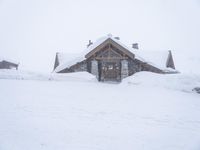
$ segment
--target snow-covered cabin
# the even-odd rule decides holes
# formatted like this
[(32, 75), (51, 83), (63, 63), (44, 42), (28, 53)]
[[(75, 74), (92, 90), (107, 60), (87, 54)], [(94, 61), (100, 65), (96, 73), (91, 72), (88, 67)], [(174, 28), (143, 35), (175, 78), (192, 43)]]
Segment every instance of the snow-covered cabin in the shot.
[(166, 73), (176, 73), (175, 67), (171, 51), (163, 51), (157, 52), (143, 51), (138, 49), (137, 45), (132, 46), (134, 47), (129, 47), (121, 43), (120, 39), (112, 36), (113, 35), (109, 35), (99, 39), (95, 43), (90, 42), (87, 48), (83, 53), (79, 54), (69, 54), (57, 53), (56, 55), (54, 67), (54, 72), (59, 73), (64, 73), (75, 72), (86, 71), (95, 75), (99, 81), (120, 81), (124, 78), (132, 75), (137, 72), (142, 71), (148, 71), (165, 74)]
[(20, 64), (12, 60), (7, 59), (0, 57), (0, 69), (16, 69), (17, 70), (19, 65)]

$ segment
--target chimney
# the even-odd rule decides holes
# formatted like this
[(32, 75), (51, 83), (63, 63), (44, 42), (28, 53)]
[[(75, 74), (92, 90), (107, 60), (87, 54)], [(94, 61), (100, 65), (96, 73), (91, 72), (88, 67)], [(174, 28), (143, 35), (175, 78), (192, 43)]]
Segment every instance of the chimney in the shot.
[(114, 37), (115, 39), (120, 40), (120, 37)]
[(87, 46), (87, 48), (91, 45), (93, 44), (91, 40), (89, 40), (89, 42)]
[(139, 43), (133, 43), (132, 46), (132, 48), (137, 49), (139, 49), (138, 44)]

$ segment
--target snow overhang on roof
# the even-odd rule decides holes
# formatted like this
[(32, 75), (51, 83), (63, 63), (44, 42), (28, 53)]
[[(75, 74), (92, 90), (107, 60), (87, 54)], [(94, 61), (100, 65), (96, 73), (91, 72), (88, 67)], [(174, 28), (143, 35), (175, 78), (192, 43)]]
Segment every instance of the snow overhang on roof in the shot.
[(169, 51), (155, 51), (139, 50), (134, 50), (135, 56), (136, 54), (136, 59), (138, 59), (153, 66), (162, 70), (167, 69), (166, 65), (169, 53)]
[(17, 62), (17, 61), (6, 58), (0, 56), (0, 62), (4, 61), (9, 62), (15, 64), (19, 64), (19, 62)]
[(57, 53), (58, 61), (59, 61), (59, 65), (55, 68), (54, 72), (59, 72), (65, 69), (66, 68), (68, 68), (73, 65), (84, 60), (85, 59), (84, 54), (78, 54), (80, 53), (75, 54), (71, 53)]

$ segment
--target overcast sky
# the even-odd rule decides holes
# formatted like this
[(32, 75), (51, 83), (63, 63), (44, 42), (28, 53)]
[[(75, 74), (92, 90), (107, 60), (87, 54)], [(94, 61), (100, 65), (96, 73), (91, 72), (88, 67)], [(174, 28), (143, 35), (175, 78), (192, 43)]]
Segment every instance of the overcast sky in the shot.
[(0, 0), (0, 56), (7, 57), (19, 61), (22, 69), (35, 70), (45, 72), (50, 72), (53, 68), (55, 53), (59, 52), (74, 53), (83, 51), (86, 47), (86, 45), (90, 39), (94, 41), (98, 38), (106, 35), (110, 33), (121, 38), (122, 42), (128, 45), (131, 45), (131, 43), (138, 42), (141, 49), (150, 50), (172, 50), (176, 52), (190, 53), (199, 54), (200, 48), (200, 0)]

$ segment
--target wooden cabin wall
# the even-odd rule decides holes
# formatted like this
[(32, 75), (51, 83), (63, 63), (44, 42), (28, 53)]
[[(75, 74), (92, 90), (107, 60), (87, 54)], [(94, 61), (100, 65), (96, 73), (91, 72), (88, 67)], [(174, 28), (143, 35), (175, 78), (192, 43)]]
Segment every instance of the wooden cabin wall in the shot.
[(129, 59), (129, 76), (130, 76), (137, 72), (144, 71), (148, 71), (156, 73), (164, 73), (163, 71), (153, 66), (148, 64), (136, 59)]
[[(128, 76), (130, 76), (137, 72), (144, 71), (148, 71), (158, 73), (163, 73), (163, 71), (148, 64), (136, 59), (133, 59), (129, 58), (128, 61)], [(92, 58), (85, 60), (74, 65), (69, 68), (67, 68), (59, 72), (60, 73), (64, 73), (77, 72), (86, 71), (90, 73), (91, 73), (91, 61), (94, 59)]]
[(69, 68), (66, 68), (56, 73), (70, 73), (75, 71)]
[(128, 61), (129, 75), (130, 76), (137, 72), (141, 71), (142, 69), (142, 63), (139, 61), (135, 59), (133, 60), (134, 59), (129, 59)]
[(87, 60), (87, 72), (91, 73), (91, 59), (87, 59), (86, 62)]
[(87, 71), (87, 64), (86, 60), (82, 60), (84, 61), (79, 62), (74, 65), (73, 64), (70, 68), (66, 68), (62, 70), (59, 72), (57, 73), (63, 73), (78, 72)]
[(141, 72), (142, 71), (147, 71), (157, 73), (162, 73), (160, 74), (165, 73), (163, 71), (149, 64), (145, 63), (143, 63), (142, 68)]
[(70, 67), (70, 68), (76, 72), (87, 71), (87, 64), (86, 60), (83, 61), (78, 63)]

